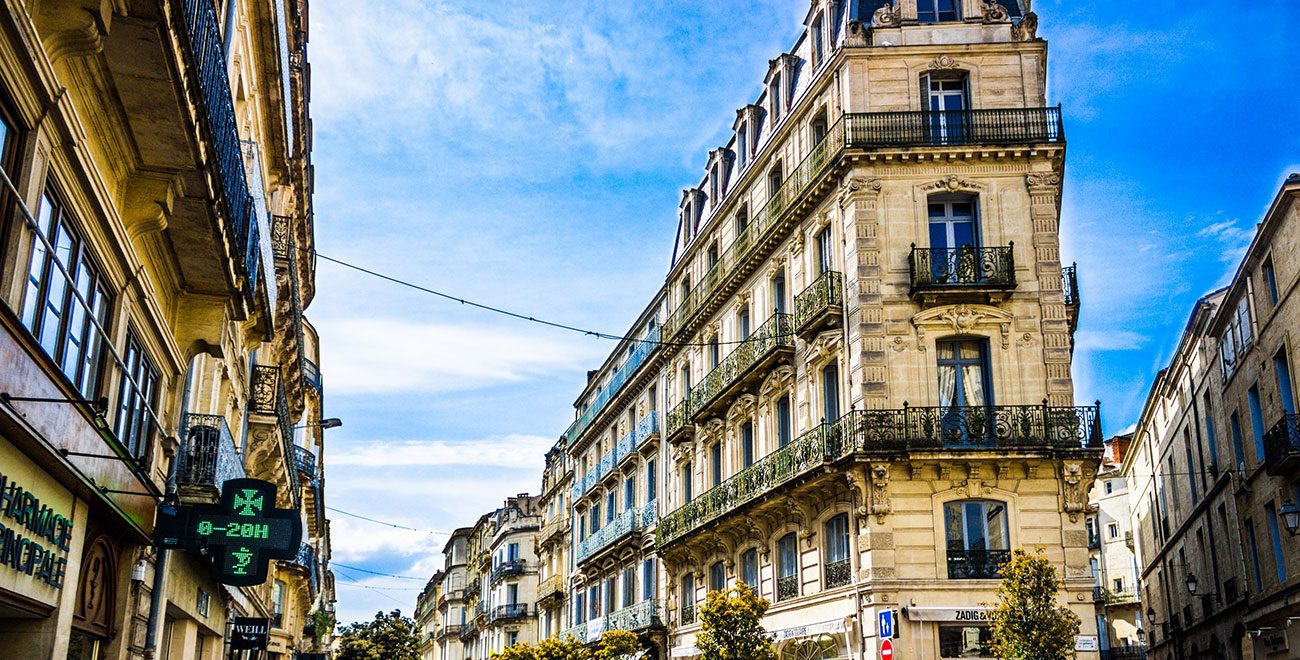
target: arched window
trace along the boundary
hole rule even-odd
[[[782,537],[778,542],[778,573],[776,594],[778,602],[798,596],[799,592],[798,575],[798,554],[795,534],[791,533]]]
[[[693,623],[695,620],[695,594],[694,573],[687,572],[681,579],[682,600],[681,611],[681,620],[683,624]]]
[[[741,581],[751,588],[757,593],[759,589],[759,579],[758,558],[756,549],[751,549],[742,553],[740,562],[741,566]]]
[[[722,591],[726,589],[725,567],[722,561],[718,561],[711,565],[709,571],[709,589],[712,591]]]
[[[964,500],[944,504],[944,521],[947,550],[948,574],[950,579],[996,579],[1000,577],[1000,566],[1010,557],[1009,544],[1008,517],[1005,503],[986,500]]]
[[[792,641],[783,647],[779,655],[780,660],[830,660],[841,657],[840,644],[831,635],[822,635],[816,638]]]
[[[836,363],[833,361],[822,370],[822,389],[824,409],[824,422],[829,424],[839,419],[840,413],[838,368]]]
[[[742,468],[747,468],[754,464],[755,458],[753,423],[747,420],[741,428]]]
[[[832,588],[848,584],[851,580],[850,544],[848,518],[847,514],[839,514],[826,522],[824,527],[825,557],[825,572],[826,588]]]
[[[792,439],[791,420],[791,407],[790,398],[788,395],[783,397],[777,402],[776,411],[776,426],[779,447],[784,447],[790,443]]]

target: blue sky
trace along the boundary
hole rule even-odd
[[[510,5],[459,0],[313,0],[311,43],[318,249],[323,253],[464,297],[598,330],[622,333],[661,284],[669,262],[679,192],[700,178],[708,150],[726,142],[735,109],[755,99],[768,63],[797,37],[808,0],[622,3],[545,0]],[[1267,0],[1229,7],[1212,3],[1128,3],[1122,12],[1087,3],[1037,0],[1041,35],[1050,42],[1050,102],[1063,104],[1069,145],[1062,225],[1063,259],[1079,263],[1083,302],[1074,371],[1079,402],[1101,399],[1108,433],[1134,422],[1153,374],[1166,362],[1194,300],[1226,280],[1286,172],[1300,170],[1300,95],[1294,90],[1294,48],[1300,8],[1288,0]],[[468,524],[512,494],[539,490],[542,454],[570,422],[574,396],[611,347],[604,342],[506,319],[400,288],[322,261],[317,272],[318,294],[308,313],[322,336],[327,415],[343,418],[344,427],[327,432],[328,505],[421,530],[408,532],[332,513],[334,562],[385,573],[427,577],[438,567],[445,530]],[[421,582],[373,576],[335,566],[343,622],[399,607],[409,615]]]

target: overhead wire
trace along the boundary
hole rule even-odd
[[[355,584],[351,586],[356,586],[374,591],[379,594],[403,606],[408,605],[409,603],[401,601],[389,594],[379,588],[363,584],[345,573],[338,573],[338,575]]]
[[[359,514],[338,509],[327,505],[325,508],[331,511],[377,524],[408,531],[423,532],[436,535],[450,535],[451,532],[436,530],[415,528],[391,522],[381,520]]]
[[[329,566],[336,566],[351,570],[378,576],[399,579],[423,581],[428,581],[426,577],[405,576],[385,573],[331,561]]]

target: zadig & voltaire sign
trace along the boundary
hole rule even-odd
[[[67,562],[66,556],[55,556],[60,553],[66,555],[71,545],[73,523],[63,515],[58,513],[20,485],[0,472],[0,564],[11,570],[31,576],[44,583],[62,590]],[[43,541],[47,541],[52,545],[48,548]],[[15,521],[7,526],[5,521]]]

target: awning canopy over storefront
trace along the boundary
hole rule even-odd
[[[832,620],[777,630],[771,633],[773,644],[847,632],[848,626],[846,617]],[[695,644],[673,646],[670,652],[670,658],[686,658],[700,655],[700,651]]]

